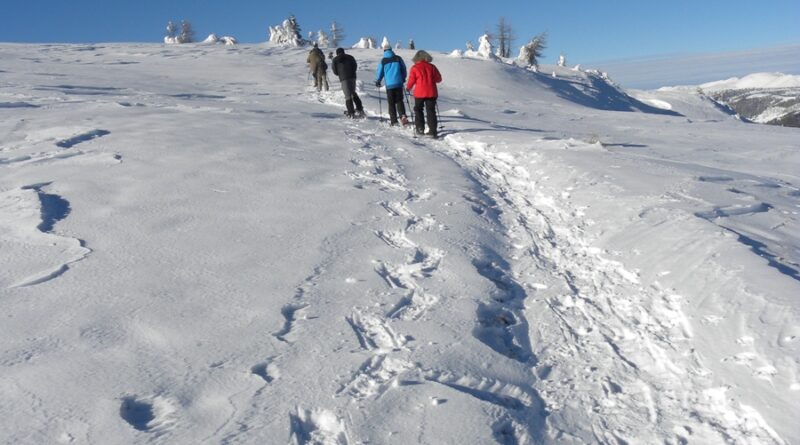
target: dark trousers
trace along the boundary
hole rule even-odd
[[[363,105],[358,95],[353,91],[351,98],[346,98],[346,108],[349,115],[353,115],[356,110],[363,112]],[[355,103],[355,109],[353,108]]]
[[[356,92],[356,79],[346,79],[341,81],[342,91],[345,97],[346,101],[345,103],[348,115],[352,116],[356,111],[363,112],[363,105],[359,97]],[[355,109],[353,108],[355,103]]]
[[[436,98],[415,98],[414,110],[415,114],[415,122],[417,133],[424,133],[425,127],[425,122],[427,121],[430,135],[436,135],[438,125],[436,111]],[[423,107],[427,119],[425,120],[423,116]]]
[[[398,116],[405,116],[406,112],[404,102],[404,95],[402,87],[398,88],[386,89],[388,106],[388,110],[391,124],[398,124]]]

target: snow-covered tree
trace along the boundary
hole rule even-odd
[[[498,45],[497,54],[498,56],[506,58],[510,57],[511,52],[511,48],[516,37],[516,36],[510,24],[506,21],[505,17],[500,17],[497,26],[497,34],[496,36]]]
[[[559,57],[558,63],[557,63],[559,67],[565,67],[566,65],[566,60],[565,55],[561,54]]]
[[[320,47],[324,47],[326,48],[330,46],[330,43],[328,35],[323,30],[319,30],[317,34],[317,37],[316,42],[319,48]]]
[[[534,67],[538,66],[538,59],[542,57],[543,51],[546,47],[546,33],[541,33],[533,38],[525,45],[520,48],[520,52],[517,59],[517,63],[525,66]]]
[[[356,44],[352,46],[352,48],[369,49],[373,49],[377,48],[377,45],[375,39],[371,37],[362,37]]]
[[[233,46],[237,44],[238,44],[238,39],[232,36],[223,36],[219,38],[219,42],[224,44],[227,46]]]
[[[402,42],[398,40],[395,44],[395,49],[402,49]]]
[[[413,39],[409,39],[408,49],[413,50],[415,49],[415,44]]]
[[[189,43],[194,42],[194,37],[195,33],[192,26],[190,22],[184,19],[181,23],[181,28],[180,33],[177,38],[178,43]]]
[[[299,27],[294,16],[290,16],[280,25],[269,27],[269,41],[272,43],[284,46],[294,46],[296,47],[304,45],[305,43],[300,34]]]
[[[301,28],[296,19],[295,15],[290,15],[288,19],[290,32],[293,32],[295,38],[299,41],[301,45],[305,43],[303,40],[301,32]]]
[[[491,41],[491,37],[487,32],[479,37],[479,46],[477,52],[471,42],[467,42],[467,51],[464,52],[464,56],[474,58],[478,58],[492,60],[497,60],[498,56],[494,54],[494,49]]]
[[[387,37],[385,35],[382,40],[380,48],[385,49],[390,49],[391,47],[391,45]]]
[[[166,40],[175,41],[176,36],[177,34],[177,27],[174,22],[170,21],[169,20],[166,29],[165,42],[169,43],[171,43]]]
[[[223,44],[227,46],[232,46],[237,45],[238,41],[235,37],[229,36],[218,36],[212,32],[202,43],[209,44]]]
[[[331,25],[330,34],[330,41],[332,46],[338,48],[345,37],[344,30],[336,21],[333,21]]]
[[[490,38],[489,34],[483,34],[479,39],[479,48],[477,52],[479,57],[490,59],[494,58],[493,46]]]

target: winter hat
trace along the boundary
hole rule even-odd
[[[413,62],[418,62],[422,60],[423,60],[429,63],[432,62],[433,58],[429,53],[423,50],[419,50],[414,56],[412,59]]]
[[[341,47],[336,49],[336,54],[337,56],[342,55],[345,53],[343,47],[342,49]]]

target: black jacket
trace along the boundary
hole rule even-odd
[[[335,57],[332,62],[332,72],[337,75],[341,81],[347,80],[356,79],[357,63],[354,57],[348,54],[342,54]]]

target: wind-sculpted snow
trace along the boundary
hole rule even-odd
[[[360,63],[358,88],[367,118],[347,120],[338,83],[320,94],[307,83],[306,49],[265,46],[108,45],[0,45],[0,295],[4,317],[0,327],[0,430],[8,443],[435,444],[735,443],[784,444],[800,442],[796,421],[800,347],[797,296],[799,168],[796,135],[784,129],[743,124],[692,92],[664,91],[630,94],[594,73],[542,65],[538,73],[501,63],[433,54],[444,78],[439,105],[441,139],[414,138],[409,128],[387,127],[385,106],[368,80],[380,53],[348,49]]]
[[[4,228],[1,240],[9,245],[9,253],[14,252],[18,263],[29,270],[12,266],[7,267],[7,273],[14,274],[6,277],[13,282],[6,284],[12,288],[33,286],[55,279],[67,272],[71,265],[86,258],[91,252],[82,240],[53,233],[56,223],[66,218],[71,213],[70,203],[59,195],[45,192],[45,188],[51,187],[52,183],[41,183],[27,186],[0,194],[0,208],[5,209],[5,217],[0,219],[0,227]]]

